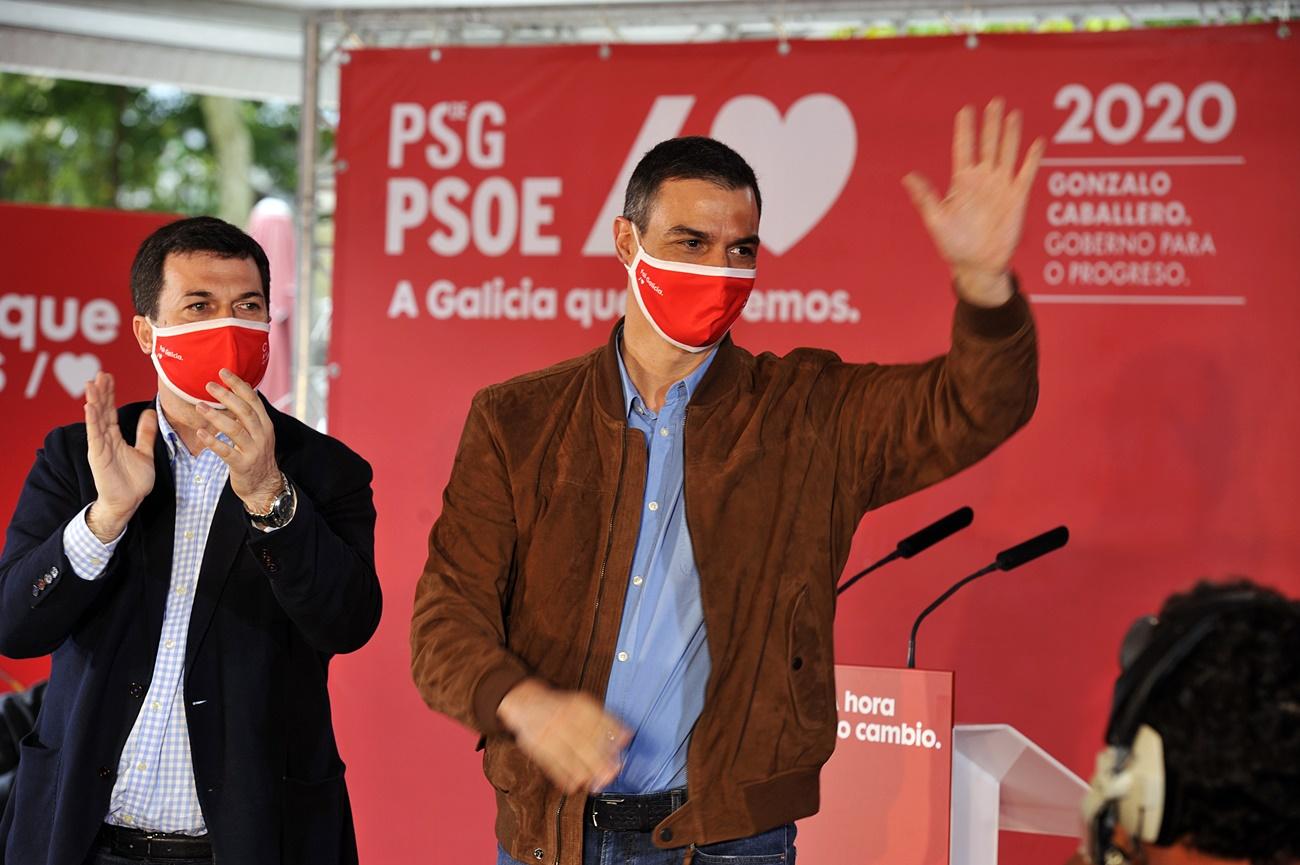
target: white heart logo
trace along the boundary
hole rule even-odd
[[[781,256],[813,229],[839,197],[850,176],[856,160],[856,126],[851,112],[841,100],[829,94],[812,94],[795,101],[783,119],[775,105],[763,97],[749,95],[732,98],[718,112],[710,135],[736,149],[755,169],[764,201],[761,235],[763,247]]]
[[[101,369],[101,363],[95,355],[89,354],[76,355],[69,353],[62,353],[54,361],[54,373],[56,378],[68,394],[75,399],[79,399],[85,392],[86,382],[92,379]]]

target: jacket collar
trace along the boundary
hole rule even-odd
[[[603,414],[619,424],[626,424],[627,408],[620,369],[619,340],[625,319],[620,318],[612,328],[606,345],[596,353],[595,376],[597,391],[597,402]],[[736,346],[729,332],[718,346],[708,369],[691,398],[691,404],[697,406],[712,405],[734,394],[740,382],[744,351]]]

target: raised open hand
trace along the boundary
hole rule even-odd
[[[115,398],[115,384],[112,374],[101,372],[86,387],[85,419],[88,438],[88,459],[97,491],[97,498],[87,517],[88,526],[101,541],[107,542],[121,534],[126,524],[153,487],[155,480],[154,445],[158,430],[157,414],[152,408],[143,412],[137,424],[135,445],[127,444],[119,428]]]
[[[940,253],[952,269],[959,295],[966,301],[981,306],[997,306],[1010,298],[1011,288],[1008,272],[1010,261],[1022,235],[1028,200],[1046,144],[1042,138],[1035,139],[1017,172],[1023,116],[1016,110],[1004,119],[1004,100],[994,99],[985,110],[976,154],[975,109],[966,105],[956,116],[952,152],[952,180],[947,194],[941,199],[928,179],[913,171],[902,180]]]

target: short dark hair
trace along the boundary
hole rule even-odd
[[[707,181],[727,190],[751,188],[761,214],[762,201],[756,177],[751,167],[738,153],[720,141],[702,136],[672,138],[660,143],[645,154],[635,168],[626,188],[623,215],[643,232],[647,229],[649,213],[661,185],[668,180],[694,179]]]
[[[1267,865],[1300,861],[1300,603],[1244,579],[1223,583],[1202,582],[1191,591],[1171,597],[1160,612],[1158,628],[1190,626],[1219,600],[1246,600],[1225,605],[1214,629],[1151,695],[1142,719],[1161,734],[1168,775],[1178,787],[1180,840],[1206,855]]]
[[[178,220],[159,228],[143,241],[132,264],[130,280],[134,306],[137,314],[153,319],[158,316],[165,261],[169,255],[199,253],[230,259],[253,259],[258,269],[266,302],[270,301],[270,269],[266,254],[257,241],[235,226],[215,217],[202,216]]]

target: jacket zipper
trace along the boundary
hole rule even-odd
[[[689,402],[683,410],[681,429],[682,443],[682,497],[683,521],[688,537],[690,534],[689,510],[686,492],[687,440],[687,425],[691,407]],[[694,740],[693,729],[690,742],[687,747],[687,783],[689,792],[690,766],[690,756]],[[697,587],[701,596],[701,615],[703,618],[703,602],[702,575],[699,575],[699,583]],[[706,622],[705,627],[705,647],[708,652],[708,630]],[[690,848],[691,852],[687,857],[685,861],[689,863],[694,850],[693,843]],[[694,545],[694,540],[692,536],[692,556]],[[698,562],[696,567],[698,575]]]
[[[623,477],[624,477],[627,452],[627,433],[623,431],[619,472],[617,478],[615,496],[610,515],[607,533],[607,543],[599,575],[591,628],[580,672],[578,687],[582,687],[590,657],[591,649],[598,626],[600,605],[608,562],[612,551],[613,537],[619,503],[621,499]],[[567,795],[561,795],[555,813],[556,844],[554,865],[559,865],[561,857],[562,843],[561,815],[567,800]]]

